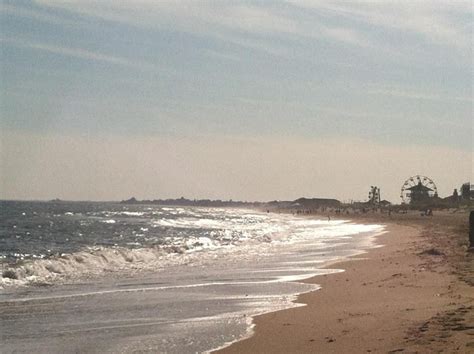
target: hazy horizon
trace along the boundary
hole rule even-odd
[[[1,22],[0,157],[0,199],[39,200],[104,200],[177,198],[264,201],[314,197],[365,201],[371,184],[381,187],[382,198],[398,204],[401,184],[409,177],[418,174],[432,177],[442,198],[474,177],[473,147],[472,4],[468,1],[369,2],[291,1],[260,2],[250,1],[214,2],[98,1],[24,0],[0,3]]]

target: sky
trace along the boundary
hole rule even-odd
[[[0,199],[122,200],[127,198],[150,199],[179,197],[246,200],[290,200],[302,197],[333,197],[345,201],[366,199],[371,184],[381,187],[382,198],[399,203],[400,187],[407,178],[418,173],[433,178],[442,197],[447,195],[473,177],[473,10],[471,1],[241,1],[63,0],[5,1],[0,2],[1,47],[0,98]]]

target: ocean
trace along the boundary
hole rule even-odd
[[[302,305],[294,302],[299,294],[316,290],[319,286],[299,281],[315,276],[343,271],[329,267],[334,263],[374,247],[373,237],[385,231],[383,225],[357,224],[342,220],[327,220],[243,209],[183,207],[80,202],[25,202],[1,201],[0,206],[0,327],[2,352],[62,353],[66,352],[125,353],[140,351],[179,353],[207,352],[252,335],[252,317],[259,314]]]

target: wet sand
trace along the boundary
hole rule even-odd
[[[459,214],[444,213],[428,218],[417,214],[384,216],[368,215],[358,217],[354,220],[387,222],[389,232],[379,237],[377,242],[384,247],[373,249],[369,253],[331,267],[344,268],[346,272],[311,278],[308,282],[320,284],[323,289],[299,296],[298,301],[308,305],[255,317],[255,334],[248,339],[235,343],[221,351],[225,353],[298,353],[306,352],[335,353],[403,352],[408,353],[425,352],[474,353],[474,285],[473,253],[467,253],[467,213]]]

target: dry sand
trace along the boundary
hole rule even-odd
[[[321,284],[321,290],[299,296],[298,301],[307,306],[267,314],[255,318],[255,334],[248,339],[236,343],[221,351],[227,353],[301,353],[305,352],[336,353],[400,352],[409,353],[474,353],[474,324],[473,253],[467,253],[467,214],[438,214],[433,217],[422,217],[418,214],[383,216],[372,215],[363,217],[365,221],[386,222],[389,232],[379,237],[377,242],[384,246],[334,266],[347,270],[342,273],[311,278],[308,282]]]

